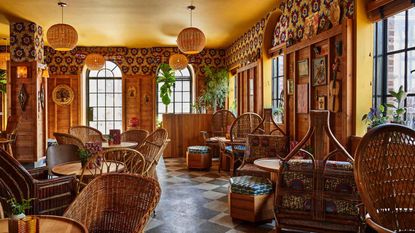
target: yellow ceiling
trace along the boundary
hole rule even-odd
[[[186,8],[191,0],[67,0],[68,6],[64,8],[64,22],[72,25],[77,29],[79,38],[78,46],[116,46],[139,47],[168,46],[175,46],[177,36],[181,29],[189,26],[189,13]],[[235,39],[246,31],[257,21],[276,6],[276,0],[193,0],[196,9],[193,14],[193,25],[200,28],[205,34],[207,38],[207,47],[214,48],[223,48],[229,46]],[[58,0],[0,0],[0,36],[8,35],[8,21],[23,19],[31,21],[43,26],[45,31],[53,24],[61,22],[60,10],[57,5]]]

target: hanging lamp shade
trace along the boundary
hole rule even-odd
[[[67,51],[71,50],[76,47],[78,40],[78,36],[77,32],[74,27],[70,25],[61,23],[60,24],[56,24],[50,27],[47,32],[47,40],[50,46],[54,49],[58,51]]]
[[[204,48],[206,43],[206,38],[203,32],[199,29],[195,27],[190,27],[183,29],[179,34],[177,40],[177,44],[180,51],[186,54],[197,54],[201,52]]]
[[[175,70],[181,70],[186,68],[188,64],[188,60],[186,56],[182,54],[175,54],[171,56],[170,56],[169,60],[169,64],[172,69]]]
[[[105,63],[105,57],[100,54],[94,53],[92,53],[86,56],[85,63],[88,69],[93,70],[99,70],[104,67]]]
[[[11,60],[10,59],[10,53],[6,52],[2,52],[4,53],[0,53],[0,69],[2,70],[6,70],[7,68],[7,61]]]

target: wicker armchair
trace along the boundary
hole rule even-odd
[[[27,212],[27,214],[57,215],[61,215],[74,199],[76,195],[76,184],[75,177],[71,176],[48,179],[48,172],[47,168],[35,169],[27,171],[19,162],[2,150],[0,150],[0,201],[7,214],[10,210],[7,201],[12,198],[16,198],[19,202],[23,199],[28,199],[33,198],[32,207]]]
[[[146,161],[146,167],[144,171],[144,175],[156,178],[156,167],[163,152],[168,142],[167,140],[168,136],[168,131],[162,128],[158,128],[158,129],[151,133],[146,139],[144,143],[138,150],[141,154],[143,154]]]
[[[76,199],[65,212],[64,216],[75,220],[85,225],[90,233],[97,232],[122,232],[139,233],[143,232],[151,214],[159,202],[161,189],[157,181],[151,178],[138,175],[128,174],[107,174],[101,176],[94,180],[80,193]]]
[[[87,142],[105,142],[106,140],[100,131],[94,128],[87,126],[72,126],[69,130],[69,134],[70,134],[80,139],[84,144]]]
[[[92,180],[101,175],[109,173],[126,173],[137,174],[142,175],[146,166],[144,156],[139,152],[133,149],[123,148],[116,148],[118,149],[105,150],[101,154],[97,154],[89,159],[85,167],[84,166],[79,179],[78,192],[84,187]]]
[[[149,134],[149,132],[145,130],[141,129],[133,129],[123,132],[121,135],[121,141],[126,142],[137,142],[138,144],[135,149],[137,149],[142,145]]]
[[[278,135],[269,135],[252,134],[248,135],[247,146],[243,161],[241,165],[236,172],[238,176],[257,176],[261,177],[270,178],[270,172],[268,172],[259,168],[253,164],[256,159],[264,158],[275,157],[282,159],[287,155],[289,150],[286,137]]]
[[[55,132],[53,134],[56,139],[58,144],[61,145],[68,145],[68,144],[77,146],[80,149],[85,149],[84,143],[78,138],[75,136],[68,134]]]
[[[237,164],[242,163],[246,147],[245,143],[246,143],[248,135],[252,133],[262,121],[262,118],[258,114],[254,113],[244,113],[237,118],[233,123],[230,130],[230,142],[226,142],[219,140],[219,142],[221,153],[219,161],[219,172],[222,165],[223,159],[229,158],[231,165],[231,169],[235,175]]]
[[[285,131],[280,127],[278,125],[274,120],[274,119],[272,115],[272,109],[264,109],[264,114],[262,122],[257,126],[255,130],[253,130],[253,134],[261,134],[276,135],[287,136]],[[288,137],[287,138],[287,145],[289,140]]]
[[[55,145],[48,147],[47,151],[46,160],[47,166],[49,170],[49,176],[53,176],[51,169],[56,165],[68,162],[76,161],[80,161],[79,153],[79,149],[76,145]]]
[[[281,228],[301,230],[315,232],[359,232],[361,228],[358,205],[360,201],[353,175],[353,159],[349,154],[334,136],[330,128],[328,111],[310,111],[310,125],[307,134],[287,156],[282,160],[278,174],[278,179],[276,191],[275,210],[276,224],[277,232],[281,232]],[[314,154],[301,150],[309,140],[314,150]],[[302,152],[308,155],[308,159],[295,159],[295,155]],[[341,157],[349,161],[336,161],[330,160],[334,157]]]
[[[400,125],[390,124],[376,127],[368,131],[361,141],[355,153],[355,179],[365,207],[368,212],[366,219],[367,224],[379,232],[415,232],[415,183],[413,180],[415,173],[415,131],[409,128]]]

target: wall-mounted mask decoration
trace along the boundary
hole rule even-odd
[[[25,109],[28,97],[25,87],[25,86],[23,83],[22,85],[19,92],[18,97],[18,101],[21,107],[21,109],[24,113],[25,111]]]
[[[136,96],[136,88],[133,86],[131,86],[129,87],[127,93],[128,91],[128,97],[131,98],[135,98]]]
[[[55,87],[52,93],[52,98],[55,103],[59,105],[68,105],[72,103],[74,98],[74,93],[72,89],[67,85],[63,85],[63,84]]]
[[[38,95],[40,106],[42,110],[43,110],[45,106],[44,103],[45,99],[44,94],[44,86],[45,85],[41,84],[40,89]]]

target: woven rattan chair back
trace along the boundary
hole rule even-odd
[[[287,142],[287,138],[285,136],[275,135],[253,134],[249,134],[247,141],[247,148],[246,152],[244,156],[244,163],[248,163],[253,164],[254,161],[261,158],[274,157],[282,159],[287,155],[289,150]]]
[[[145,160],[142,154],[134,149],[124,148],[118,148],[116,149],[106,150],[99,154],[97,154],[90,158],[86,165],[83,168],[79,179],[78,192],[84,187],[92,180],[104,174],[113,173],[129,173],[142,175],[144,171],[145,167]]]
[[[56,133],[53,134],[56,139],[58,144],[61,145],[74,145],[78,147],[80,149],[85,149],[84,143],[78,138],[77,137],[70,134],[54,132]]]
[[[138,144],[135,149],[137,149],[142,145],[149,134],[149,132],[145,130],[141,129],[133,129],[123,132],[121,135],[121,141],[126,142],[137,142]]]
[[[47,150],[46,161],[49,171],[49,175],[52,175],[51,170],[56,165],[68,162],[76,161],[80,161],[79,152],[79,148],[75,145],[65,144],[67,145],[57,145],[49,146]]]
[[[414,180],[415,172],[415,131],[404,126],[393,124],[387,124],[371,129],[362,139],[355,153],[355,178],[364,204],[371,217],[375,223],[394,232],[415,232],[415,184]]]
[[[168,136],[167,130],[166,130],[162,128],[158,128],[147,137],[144,143],[138,150],[144,157],[146,161],[146,164],[145,175],[154,177],[154,173],[155,167],[157,165],[160,158],[166,145],[167,140]]]
[[[69,134],[75,136],[81,140],[84,144],[88,142],[104,142],[106,141],[103,137],[102,133],[98,130],[94,128],[87,126],[72,126],[69,130]]]
[[[213,114],[211,124],[211,131],[212,129],[211,136],[214,137],[225,137],[227,132],[228,132],[232,124],[235,120],[236,118],[234,114],[228,110],[219,110]]]
[[[91,182],[78,196],[66,211],[64,216],[75,220],[85,225],[90,233],[97,232],[118,232],[143,233],[150,216],[160,199],[160,194],[161,190],[158,182],[151,178],[138,175],[128,174],[107,174],[99,177]]]
[[[258,114],[250,112],[241,115],[234,121],[231,127],[230,134],[232,142],[233,141],[237,141],[246,140],[248,135],[252,133],[262,121],[262,118]]]
[[[286,136],[286,134],[282,128],[280,128],[274,120],[274,118],[272,114],[272,109],[264,109],[264,114],[262,122],[259,124],[253,132],[253,134],[260,134],[275,135],[279,135]]]

